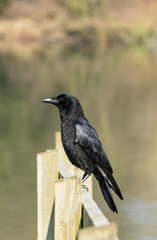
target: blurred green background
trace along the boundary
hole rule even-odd
[[[36,239],[37,232],[36,179],[36,154],[54,147],[54,132],[60,130],[60,120],[58,111],[55,107],[41,103],[42,98],[56,95],[63,92],[71,93],[79,99],[84,109],[85,115],[97,131],[114,170],[114,175],[124,195],[124,201],[120,201],[115,195],[115,200],[119,211],[118,215],[111,212],[108,208],[100,192],[96,182],[94,182],[94,198],[109,220],[118,223],[119,238],[127,240],[155,240],[157,235],[156,223],[157,219],[157,179],[156,175],[157,165],[157,133],[157,57],[155,28],[150,32],[150,26],[154,26],[156,15],[148,16],[143,20],[146,8],[154,13],[155,5],[151,0],[147,6],[145,1],[136,1],[133,9],[131,1],[110,1],[67,1],[35,1],[10,1],[6,6],[4,1],[0,1],[1,14],[0,23],[0,146],[0,239],[15,240]],[[147,26],[148,34],[142,35],[145,31],[143,26]],[[141,22],[136,26],[138,17]],[[121,33],[125,28],[126,35]],[[115,28],[113,22],[119,24]],[[141,37],[135,37],[135,32]],[[123,28],[119,27],[123,23]]]

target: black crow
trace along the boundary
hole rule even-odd
[[[61,125],[61,133],[63,146],[68,157],[71,163],[85,172],[81,181],[84,182],[92,172],[98,181],[103,195],[108,205],[113,212],[118,212],[113,198],[112,193],[110,187],[118,195],[120,199],[123,199],[121,192],[113,176],[113,171],[107,156],[104,151],[98,136],[95,130],[86,118],[85,118],[83,110],[78,100],[73,96],[69,94],[61,94],[56,97],[50,97],[42,100],[42,102],[49,103],[56,105],[60,109]]]

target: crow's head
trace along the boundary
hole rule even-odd
[[[73,96],[69,94],[63,93],[65,94],[61,94],[56,97],[50,97],[42,100],[42,102],[49,103],[57,106],[59,109],[62,116],[66,115],[70,115],[73,114],[75,116],[80,116],[84,113],[83,112],[82,108],[78,100]]]

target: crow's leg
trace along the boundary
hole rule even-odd
[[[85,172],[83,175],[82,179],[82,183],[86,182],[84,181],[92,174],[89,174]]]

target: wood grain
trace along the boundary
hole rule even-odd
[[[78,240],[89,240],[87,239],[94,240],[115,240],[116,238],[117,232],[117,228],[115,224],[113,223],[110,224],[106,226],[96,227],[91,227],[83,229],[80,230],[78,236]]]
[[[80,177],[74,177],[70,178],[67,178],[58,180],[55,184],[55,240],[72,240],[76,239],[76,237],[78,230],[79,225],[81,218],[81,208],[82,204],[81,193],[82,186],[81,182],[82,182]]]
[[[37,219],[38,228],[37,226],[38,235],[37,239],[40,240],[44,240],[53,239],[53,219],[51,218],[54,202],[54,191],[55,187],[54,186],[55,182],[58,178],[58,151],[54,150],[49,152],[39,153],[37,156],[37,204],[38,208],[37,215],[38,221]]]

